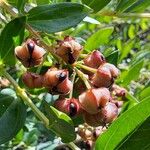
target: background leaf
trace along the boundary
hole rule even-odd
[[[27,0],[7,0],[9,4],[13,5],[14,6],[21,12],[25,11],[24,10],[24,6]]]
[[[2,144],[12,139],[20,130],[23,126],[26,118],[26,108],[24,104],[15,98],[14,92],[11,90],[7,89],[7,92],[6,90],[2,90],[0,94],[0,109],[1,107],[0,116],[0,144]]]
[[[113,150],[118,147],[120,147],[118,146],[132,135],[135,130],[140,125],[147,119],[150,117],[150,108],[149,110],[150,104],[150,99],[146,99],[144,100],[130,109],[128,110],[119,117],[109,128],[105,133],[100,136],[96,142],[96,149],[107,150]]]
[[[124,75],[122,79],[121,76],[119,80],[123,80],[121,81],[122,83],[121,84],[125,86],[126,86],[133,80],[135,80],[139,77],[140,71],[144,63],[144,60],[141,60],[139,61],[132,66],[130,67],[129,68],[125,75],[125,77]]]
[[[85,18],[91,11],[89,8],[83,5],[76,3],[59,3],[57,4],[38,6],[32,9],[28,12],[28,23],[36,30],[50,33],[57,32],[68,29],[68,28],[73,27],[75,26]]]
[[[91,1],[87,0],[82,0],[83,3],[87,5],[93,9],[95,13],[99,11],[105,7],[111,0],[89,0]]]
[[[146,8],[150,6],[150,1],[148,0],[139,0],[130,7],[125,11],[128,12],[141,12],[145,10]]]
[[[131,6],[139,0],[120,0],[120,1],[116,9],[117,12],[122,12],[129,8]]]
[[[107,28],[103,28],[99,30],[92,35],[87,39],[87,43],[85,45],[85,50],[89,52],[91,50],[92,50],[96,49],[100,47],[100,45],[106,44],[109,40],[109,38],[112,33],[114,29],[113,27],[105,27]]]
[[[14,51],[15,45],[14,38],[19,38],[19,43],[21,44],[23,39],[22,34],[24,31],[25,26],[25,22],[26,18],[24,17],[19,17],[21,18],[17,18],[8,23],[5,27],[1,33],[0,38],[0,53],[1,63],[4,63],[10,65],[14,65],[15,63]]]

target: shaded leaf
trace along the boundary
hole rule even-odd
[[[12,139],[20,130],[23,126],[25,121],[26,115],[26,109],[24,104],[19,100],[15,98],[14,94],[10,94],[13,92],[11,91],[7,92],[3,90],[2,90],[0,94],[0,107],[2,110],[0,112],[0,144],[2,144]]]
[[[91,11],[91,9],[81,4],[75,3],[57,3],[59,4],[46,5],[38,6],[32,9],[28,12],[28,23],[36,30],[50,33],[62,31],[75,26],[83,20]]]
[[[106,57],[106,59],[108,62],[113,64],[117,66],[118,63],[119,51],[115,51],[113,52],[109,55]]]
[[[150,108],[149,110],[150,104],[150,99],[145,99],[136,105],[132,107],[133,108],[128,110],[120,116],[117,120],[112,123],[112,124],[105,133],[100,136],[96,142],[96,149],[107,150],[113,150],[119,147],[119,145],[123,143],[126,139],[128,139],[131,134],[133,134],[133,133],[137,127],[141,124],[147,119],[150,117]]]

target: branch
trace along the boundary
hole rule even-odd
[[[32,101],[27,95],[24,89],[20,88],[16,81],[12,78],[8,72],[2,67],[0,67],[1,71],[1,72],[3,75],[4,76],[7,78],[14,87],[16,91],[16,92],[22,99],[32,110],[35,114],[45,125],[47,128],[49,125],[49,121],[47,117],[40,111]]]

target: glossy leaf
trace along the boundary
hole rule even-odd
[[[83,21],[86,22],[94,24],[100,24],[100,22],[93,18],[87,16],[87,17],[84,18]]]
[[[15,45],[14,38],[16,38],[16,37],[20,39],[19,41],[21,44],[23,39],[22,36],[22,32],[24,32],[25,24],[25,22],[26,18],[24,17],[19,17],[21,18],[17,18],[8,23],[5,27],[1,33],[0,38],[0,53],[1,63],[4,63],[10,65],[14,65],[15,63],[14,51]]]
[[[56,4],[39,6],[38,6],[32,9],[28,12],[28,23],[36,30],[50,33],[62,31],[75,26],[83,20],[91,11],[91,9],[81,4],[75,3],[60,3]]]
[[[76,136],[75,129],[72,121],[70,117],[66,115],[66,114],[59,111],[53,107],[52,106],[48,106],[48,104],[45,104],[46,111],[49,119],[50,124],[49,129],[56,133],[60,138],[61,136],[62,141],[65,143],[70,142],[74,140],[75,140]]]
[[[150,117],[147,119],[146,120],[142,125],[139,125],[141,126],[137,129],[136,129],[134,133],[120,146],[119,150],[129,150],[134,149],[132,150],[136,149],[137,150],[148,149],[146,150],[150,149],[150,144],[149,142],[150,136],[149,132],[150,134]],[[144,99],[146,100],[150,99],[150,97],[148,98]]]
[[[123,142],[128,139],[130,135],[134,133],[137,128],[140,124],[144,123],[144,121],[150,117],[150,108],[149,110],[150,104],[150,99],[146,99],[144,100],[130,109],[128,110],[124,113],[113,123],[112,124],[105,133],[100,136],[96,142],[96,149],[107,150],[113,150],[119,147],[122,143]]]
[[[116,10],[118,12],[122,12],[126,10],[131,6],[139,0],[120,0],[120,2],[119,2],[117,7]]]
[[[88,51],[89,51],[99,48],[101,44],[102,45],[107,44],[109,41],[109,39],[114,29],[113,27],[105,27],[107,28],[103,28],[99,30],[92,35],[87,39],[87,43],[85,45],[85,50]]]
[[[26,108],[24,104],[14,97],[17,97],[15,96],[13,91],[9,89],[8,88],[6,92],[6,90],[2,90],[0,93],[0,109],[1,107],[0,116],[0,144],[2,144],[12,139],[20,130],[23,126],[25,121],[26,115]]]

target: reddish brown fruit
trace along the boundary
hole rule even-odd
[[[43,77],[40,75],[33,73],[29,72],[25,72],[27,73],[23,74],[22,79],[25,85],[30,88],[41,88],[43,86],[43,82],[41,81],[43,81]]]
[[[65,70],[59,70],[56,68],[49,68],[51,69],[47,69],[49,70],[45,73],[43,83],[45,87],[50,88],[56,86],[58,83],[60,79],[61,81],[67,78],[68,74],[67,76],[68,72]]]
[[[99,88],[97,89],[90,89],[83,93],[79,96],[79,101],[84,110],[91,114],[95,114],[99,112],[100,111],[102,107],[104,107],[109,100],[110,98],[110,93],[108,89],[106,88]]]
[[[56,108],[61,111],[65,113],[71,117],[73,117],[79,114],[80,108],[80,107],[79,103],[77,99],[71,98],[73,99],[64,99],[56,100],[54,104],[55,108]]]
[[[85,112],[83,116],[84,119],[87,124],[93,127],[97,127],[101,125],[104,125],[104,123],[101,116],[101,112],[99,112],[96,114],[90,114],[86,112]]]
[[[119,86],[115,84],[112,86],[112,91],[115,96],[121,97],[125,97],[127,91],[126,90],[126,89]]]
[[[23,65],[28,68],[29,67],[33,67],[38,65],[41,64],[42,60],[43,62],[43,57],[45,53],[45,50],[42,48],[36,45],[34,41],[30,39],[29,39],[21,46],[17,46],[15,49],[15,54],[16,56]]]
[[[92,138],[92,131],[86,128],[78,128],[78,133],[81,138],[85,141]]]
[[[44,87],[48,88],[50,91],[50,92],[58,94],[68,94],[72,88],[72,86],[73,86],[71,81],[68,78],[68,71],[66,70],[59,70],[56,68],[52,68],[48,70],[45,74],[43,78],[43,83]]]
[[[94,75],[91,82],[92,82],[93,85],[97,87],[109,87],[113,84],[114,80],[114,78],[115,78],[119,75],[119,71],[114,65],[107,63],[102,64],[100,67],[99,67],[97,71]]]
[[[82,46],[78,43],[75,41],[75,39],[69,36],[65,37],[63,41],[59,41],[58,45],[57,46],[55,51],[57,55],[59,55],[66,63],[73,64],[77,59],[82,49]]]
[[[90,54],[83,60],[85,65],[90,67],[95,68],[97,69],[101,64],[105,63],[105,59],[103,55],[100,51],[96,50],[94,51]]]
[[[107,104],[102,110],[101,113],[102,120],[106,125],[106,123],[110,123],[116,119],[118,115],[118,109],[116,105],[114,103],[110,102],[108,103]]]

